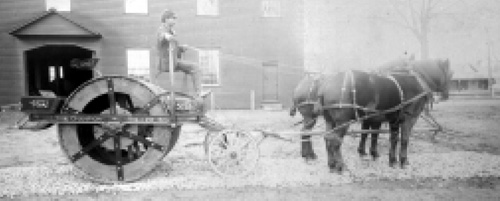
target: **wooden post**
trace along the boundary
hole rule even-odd
[[[210,109],[213,110],[215,109],[215,104],[216,106],[215,99],[215,95],[214,93],[210,93]]]
[[[169,66],[170,84],[170,102],[169,100],[172,117],[173,118],[175,118],[175,98],[174,79],[175,79],[174,72],[174,49],[173,44],[169,45]]]
[[[255,110],[255,90],[250,90],[250,108],[251,110]]]
[[[490,92],[491,97],[493,97],[495,96],[493,86],[493,78],[494,80],[492,73],[491,56],[491,41],[489,41],[487,42],[488,58],[488,85]]]

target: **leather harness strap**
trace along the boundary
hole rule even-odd
[[[388,75],[387,77],[395,84],[398,90],[400,97],[401,104],[404,100],[404,93],[400,85],[396,79],[395,79],[393,75]]]
[[[418,82],[425,92],[432,92],[432,91],[428,84],[424,79],[425,78],[422,78],[421,74],[416,72],[417,71],[411,70],[410,69],[410,74],[416,78]]]
[[[345,74],[341,91],[341,96],[339,104],[332,104],[328,106],[323,106],[323,110],[326,109],[351,109],[355,110],[356,121],[364,120],[368,117],[372,117],[377,115],[386,114],[397,110],[402,108],[406,105],[417,100],[418,99],[432,92],[426,82],[414,71],[410,71],[412,76],[415,76],[417,80],[420,85],[425,91],[407,101],[404,101],[404,93],[400,85],[392,75],[386,76],[393,81],[398,89],[400,96],[401,102],[402,103],[388,110],[381,111],[376,109],[369,108],[358,105],[355,98],[356,97],[355,82],[353,73],[349,69]],[[351,91],[353,98],[352,97],[353,103],[343,103],[344,98],[344,94],[347,89],[347,79],[351,79],[352,88]],[[360,118],[356,110],[362,110],[366,112],[375,112],[374,114],[366,115]]]

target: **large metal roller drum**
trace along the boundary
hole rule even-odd
[[[79,169],[98,182],[111,183],[127,182],[137,180],[151,172],[162,158],[171,150],[178,138],[180,130],[180,126],[173,127],[162,124],[124,124],[104,122],[99,124],[59,124],[58,133],[61,147],[71,162]],[[75,90],[65,101],[61,113],[68,113],[107,115],[107,114],[128,115],[139,113],[147,115],[168,115],[164,105],[158,103],[144,111],[139,110],[149,103],[157,96],[166,92],[162,88],[141,79],[123,76],[105,76],[88,81]],[[144,143],[144,138],[155,143]],[[125,134],[133,137],[124,137]],[[151,145],[161,145],[155,147]]]

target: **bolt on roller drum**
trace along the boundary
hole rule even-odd
[[[103,183],[117,183],[135,181],[150,173],[162,159],[174,146],[179,136],[180,126],[172,127],[162,124],[125,124],[109,122],[100,122],[95,124],[59,124],[58,131],[60,145],[68,158],[75,166],[96,181]],[[105,76],[88,81],[75,90],[66,100],[62,108],[61,114],[69,114],[116,115],[126,115],[139,114],[151,116],[168,115],[167,111],[161,103],[155,102],[152,106],[146,107],[158,95],[167,92],[160,87],[141,79],[123,76]]]

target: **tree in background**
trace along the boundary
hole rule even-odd
[[[392,9],[391,8],[381,20],[392,23],[410,31],[416,38],[420,45],[420,53],[421,59],[425,59],[429,58],[429,42],[428,37],[433,19],[437,18],[443,11],[444,5],[443,6],[445,0],[387,0],[390,5],[391,5]]]
[[[500,11],[500,2],[496,0],[407,0],[386,0],[391,8],[383,15],[378,17],[383,21],[391,23],[410,31],[415,37],[420,45],[420,55],[421,59],[425,59],[429,58],[429,34],[435,29],[442,29],[447,26],[451,31],[461,31],[455,29],[470,29],[479,28],[476,26],[481,26],[491,36],[491,30],[495,23],[491,24],[491,20],[497,21]]]

